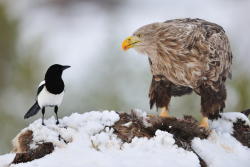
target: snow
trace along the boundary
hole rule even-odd
[[[45,122],[46,126],[42,126],[41,123],[41,119],[38,120],[33,123],[27,128],[23,129],[22,132],[26,131],[27,130],[32,130],[33,132],[33,139],[34,143],[47,142],[51,142],[55,145],[60,148],[65,147],[67,144],[64,142],[71,142],[79,137],[79,133],[84,135],[80,137],[88,137],[95,134],[100,132],[101,131],[107,126],[112,126],[115,122],[119,120],[119,116],[116,112],[112,111],[111,112],[107,111],[100,112],[94,111],[87,113],[80,115],[82,114],[75,113],[70,116],[71,117],[66,117],[61,120],[60,121],[60,125],[58,126],[55,124],[56,120],[52,117],[46,121]],[[58,140],[58,139],[59,134],[63,140]]]
[[[217,120],[210,121],[210,126],[212,131],[208,139],[202,140],[198,138],[193,139],[192,143],[192,147],[210,167],[219,167],[224,166],[229,167],[233,167],[237,166],[246,167],[250,166],[250,149],[241,145],[232,135],[233,133],[233,125],[238,119],[244,121],[246,125],[250,125],[249,119],[243,114],[238,112],[227,112],[225,113],[221,113],[221,118]]]
[[[175,145],[175,141],[172,135],[172,134],[158,130],[157,130],[154,137],[150,139],[144,138],[134,138],[131,143],[127,144],[129,143],[124,144],[123,149],[124,150],[128,153],[130,154],[127,155],[132,157],[130,159],[134,158],[133,159],[131,163],[126,165],[127,166],[157,166],[161,167],[164,166],[168,166],[187,167],[185,166],[195,167],[199,166],[199,161],[197,156],[192,152],[187,151]],[[137,159],[140,159],[140,161],[136,162]]]
[[[202,140],[198,138],[195,138],[192,142],[192,147],[201,157],[208,165],[210,167],[233,167],[237,166],[242,167],[249,167],[250,161],[250,149],[241,145],[238,141],[229,134],[227,133],[216,133],[214,130],[207,140]]]
[[[200,163],[198,157],[194,152],[185,150],[175,145],[175,140],[172,134],[163,131],[157,130],[154,137],[150,138],[133,138],[131,143],[124,143],[114,134],[114,129],[110,127],[119,119],[119,115],[114,111],[94,111],[82,114],[75,113],[68,117],[61,118],[59,126],[55,125],[56,120],[52,117],[45,121],[46,126],[41,126],[41,119],[37,120],[21,131],[32,130],[34,141],[31,145],[33,147],[42,142],[53,142],[55,146],[55,150],[50,154],[40,159],[34,160],[30,162],[13,165],[9,167],[44,167],[48,166],[59,167],[64,166],[69,167],[80,167],[84,166],[99,167],[110,167],[114,166],[125,167],[153,167],[151,166],[160,167],[166,166],[181,167],[199,167]],[[207,163],[209,167],[226,167],[235,166],[248,167],[250,158],[250,149],[240,144],[235,138],[231,136],[232,124],[239,119],[245,120],[247,125],[250,121],[240,113],[223,113],[220,120],[210,122],[213,129],[211,134],[208,139],[195,138],[192,142],[192,147],[197,154]],[[14,159],[14,154],[7,154],[0,156],[0,167],[5,167]],[[137,110],[133,113],[142,118],[146,121],[147,117],[146,113],[140,110]],[[129,122],[123,126],[130,126]],[[59,140],[59,134],[63,140]],[[225,123],[227,120],[228,124]]]
[[[233,132],[233,123],[235,123],[238,119],[244,121],[245,121],[245,125],[249,125],[250,127],[250,122],[248,118],[243,114],[238,112],[227,112],[225,113],[221,113],[221,118],[217,120],[211,121],[210,122],[210,127],[218,132],[228,133],[232,134]]]
[[[250,125],[250,122],[246,115],[243,114],[238,112],[228,112],[226,113],[221,113],[222,118],[225,119],[226,119],[232,122],[235,122],[239,119],[243,121],[245,121],[245,122],[246,125]]]
[[[14,159],[15,155],[14,153],[9,153],[11,154],[0,155],[0,167],[8,167],[12,160]]]

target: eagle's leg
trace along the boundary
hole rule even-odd
[[[169,81],[166,77],[160,75],[154,76],[153,75],[152,82],[150,88],[149,94],[150,102],[150,108],[151,110],[154,105],[155,104],[157,108],[161,108],[160,118],[161,117],[170,117],[169,113],[169,109],[168,107],[172,96],[181,96],[183,95],[192,93],[192,89],[191,88],[182,86],[176,85]]]
[[[159,115],[160,117],[165,118],[170,118],[168,107],[163,107],[162,106],[161,111]]]
[[[156,107],[161,109],[160,117],[170,117],[168,108],[171,98],[171,85],[172,83],[165,78],[166,77],[156,75],[158,76],[153,76],[149,92],[150,105],[150,109],[152,109],[153,106],[156,105]]]
[[[199,126],[205,128],[209,128],[208,119],[208,117],[207,116],[203,116],[200,122]]]
[[[217,118],[219,117],[219,113],[222,112],[225,107],[226,94],[226,90],[224,84],[223,84],[218,87],[218,91],[213,90],[212,88],[207,86],[203,86],[200,88],[201,104],[201,110],[203,117],[200,123],[200,126],[203,127],[207,128],[209,127],[208,123],[208,119],[212,119]]]

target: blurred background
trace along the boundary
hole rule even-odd
[[[11,140],[17,133],[31,122],[41,117],[40,113],[27,121],[22,118],[25,113],[34,102],[37,86],[43,78],[48,66],[57,63],[73,66],[62,75],[66,85],[66,94],[62,105],[59,109],[60,118],[75,112],[83,113],[94,110],[104,110],[129,111],[133,108],[139,108],[151,113],[156,113],[155,109],[150,112],[148,101],[148,90],[151,80],[151,76],[147,57],[136,53],[133,49],[126,52],[121,51],[121,41],[139,27],[149,23],[184,17],[200,18],[217,23],[223,26],[229,37],[234,55],[233,64],[233,80],[227,82],[228,94],[226,111],[240,111],[250,107],[250,82],[249,67],[250,63],[249,52],[250,40],[249,36],[250,32],[250,0],[212,0],[208,1],[192,0],[157,0],[151,1],[139,0],[24,0],[0,0],[0,132],[0,155],[11,150]],[[180,117],[184,114],[191,114],[199,119],[200,102],[198,95],[192,95],[179,98],[174,98],[171,103],[172,115]],[[55,115],[47,109],[46,117]]]

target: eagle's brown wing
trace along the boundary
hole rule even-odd
[[[195,89],[202,84],[205,84],[214,90],[217,91],[220,84],[225,81],[228,76],[231,76],[232,55],[228,39],[222,27],[216,24],[199,19],[177,19],[164,22],[163,25],[159,31],[159,39],[157,43],[157,55],[153,61],[152,70],[153,75],[162,74],[170,81],[177,85],[187,86]]]
[[[232,79],[231,78],[232,74],[231,70],[232,62],[232,54],[228,38],[227,37],[224,30],[219,26],[215,24],[209,22],[203,21],[199,21],[201,22],[201,26],[203,37],[204,39],[208,41],[208,50],[207,48],[208,53],[206,57],[206,61],[205,76],[208,79],[207,84],[213,86],[211,87],[215,89],[213,90],[218,90],[218,86],[228,78]]]

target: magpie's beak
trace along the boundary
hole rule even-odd
[[[71,66],[66,65],[61,68],[64,70],[65,70],[71,67]]]

